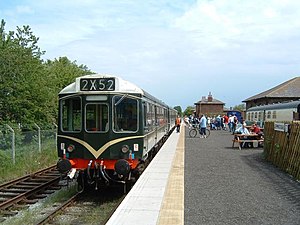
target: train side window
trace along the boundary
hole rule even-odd
[[[93,104],[91,103],[86,105],[85,114],[85,125],[86,131],[91,132],[107,132],[108,130],[108,106],[105,104]]]
[[[154,104],[151,104],[150,107],[151,121],[151,125],[153,130],[155,126],[156,125],[155,116],[155,110],[156,108]]]
[[[165,107],[164,109],[164,124],[167,124],[168,122],[168,111]]]
[[[154,115],[154,105],[150,103],[147,103],[146,112],[146,126],[148,127],[148,131],[152,131],[153,129],[154,124],[155,126]]]
[[[271,119],[271,111],[268,111],[267,114],[267,119]]]
[[[148,109],[147,110],[148,103],[144,102],[146,103],[143,103],[143,115],[144,121],[143,119],[144,132],[148,133],[149,131],[149,126],[147,117],[147,113]]]
[[[276,119],[277,118],[276,113],[276,111],[273,111],[272,114],[272,119]]]
[[[262,119],[262,112],[259,112],[258,115],[258,121],[261,121]]]
[[[82,109],[81,98],[77,97],[73,98],[69,98],[61,100],[60,104],[61,110],[61,127],[62,131],[73,132],[79,132],[81,131],[82,117]]]
[[[159,106],[157,106],[157,124],[158,126],[162,126],[166,124],[165,119],[164,112],[164,108],[163,108]]]
[[[113,115],[113,127],[114,131],[119,132],[136,132],[138,129],[138,102],[136,99],[130,98],[125,95],[123,96],[115,96],[113,99],[113,106],[114,110]]]

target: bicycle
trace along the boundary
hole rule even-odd
[[[190,131],[189,129],[189,136],[194,138],[195,137],[196,137],[199,132],[200,135],[199,126],[196,124],[191,124],[193,125],[189,127]],[[206,138],[210,136],[210,131],[207,127],[206,130]]]

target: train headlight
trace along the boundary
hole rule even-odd
[[[67,149],[68,152],[73,152],[75,148],[75,146],[71,144],[70,144]]]
[[[127,153],[129,150],[129,146],[127,145],[123,145],[121,149],[121,150],[123,153]]]

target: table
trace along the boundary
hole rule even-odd
[[[256,144],[256,147],[259,147],[259,143],[262,144],[264,140],[260,135],[256,134],[234,134],[234,140],[233,138],[232,148],[236,147],[235,146],[235,143],[238,143],[238,146],[240,150],[244,147],[245,143],[251,143]]]

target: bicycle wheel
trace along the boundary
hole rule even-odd
[[[197,133],[197,130],[195,129],[191,129],[189,132],[189,136],[192,137],[196,137]]]
[[[209,137],[210,135],[210,130],[208,129],[206,129],[206,137]]]

